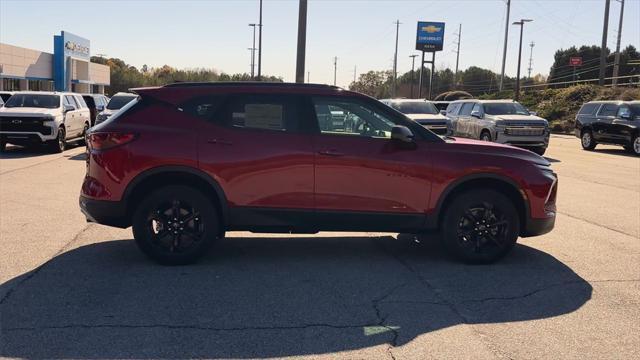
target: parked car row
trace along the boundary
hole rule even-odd
[[[70,141],[82,141],[89,128],[103,121],[125,104],[133,99],[137,95],[121,93],[111,99],[101,94],[81,94],[65,92],[29,91],[1,92],[0,97],[5,102],[0,108],[0,151],[4,151],[8,143],[23,146],[44,145],[52,152],[62,152]]]
[[[448,102],[438,102],[438,106],[446,105],[446,109],[439,112],[435,102],[417,99],[382,99],[381,102],[403,113],[408,117],[439,135],[448,135],[513,145],[530,150],[540,155],[544,154],[549,143],[550,131],[547,121],[528,111],[524,106],[512,100],[479,100],[471,99]]]

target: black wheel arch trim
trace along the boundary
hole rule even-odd
[[[461,177],[450,183],[440,195],[436,204],[435,211],[435,216],[427,218],[428,226],[434,228],[438,227],[443,215],[442,211],[445,205],[445,200],[458,188],[468,182],[478,180],[495,180],[504,182],[509,184],[522,198],[524,206],[524,214],[523,214],[525,222],[530,221],[530,207],[528,199],[517,182],[513,179],[505,176],[493,173],[475,173]],[[522,225],[522,229],[526,228],[526,223]]]
[[[215,192],[219,200],[220,209],[221,211],[222,221],[225,226],[229,223],[229,209],[227,199],[222,188],[216,180],[202,170],[188,166],[178,165],[166,165],[152,168],[145,170],[137,175],[130,181],[122,195],[122,201],[128,206],[128,202],[132,195],[133,189],[142,182],[152,176],[164,173],[184,173],[195,176],[209,184]]]

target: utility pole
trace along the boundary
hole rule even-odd
[[[262,26],[263,28],[262,19],[262,0],[259,0],[259,31],[258,58],[258,65],[257,76],[257,80],[261,81],[261,64],[262,42]]]
[[[255,54],[256,46],[255,48],[256,23],[251,23],[253,24],[249,24],[249,26],[253,27],[253,39],[252,48],[250,48],[251,52],[251,79],[254,80],[255,78]]]
[[[306,34],[307,12],[307,0],[299,0],[299,8],[298,31],[297,48],[296,71],[296,83],[304,83],[305,61]]]
[[[518,101],[519,99],[520,87],[520,77],[521,59],[522,45],[523,31],[524,25],[526,22],[530,22],[534,20],[528,19],[521,19],[520,21],[512,23],[514,24],[512,25],[519,25],[520,27],[520,39],[519,46],[518,61],[517,68],[516,87],[515,89],[514,100]]]
[[[621,35],[623,22],[624,6],[624,0],[619,0],[621,4],[619,22],[617,37],[616,50],[615,58],[614,63],[612,85],[614,88],[617,87],[617,78],[619,73],[620,53]]]
[[[339,58],[335,57],[334,58],[334,78],[333,85],[336,86],[336,82],[337,66],[337,59]]]
[[[459,56],[460,52],[461,34],[461,24],[459,24],[459,29],[457,35],[458,37],[456,54],[456,63],[454,81],[454,85],[456,89],[458,85],[458,74]]]
[[[398,44],[399,26],[401,23],[397,19],[395,23],[396,25],[396,30],[395,51],[394,55],[393,72],[393,84],[392,93],[393,97],[395,97],[397,92],[397,64]]]
[[[410,96],[413,100],[414,96],[414,76],[415,58],[419,55],[413,54],[415,55],[411,55],[408,57],[412,58],[412,62],[411,79],[411,94]]]
[[[607,40],[608,24],[609,16],[610,0],[605,0],[605,7],[603,27],[603,31],[601,47],[600,62],[599,76],[599,80],[598,85],[603,86],[605,82],[606,70],[606,54]]]
[[[358,66],[354,65],[353,81],[355,83],[356,81],[357,67]]]
[[[310,71],[308,71],[307,74],[307,83],[310,83]]]
[[[503,54],[502,65],[500,81],[499,86],[499,91],[503,90],[504,77],[505,71],[506,58],[508,38],[509,21],[510,7],[510,0],[507,0],[507,9],[506,13],[505,32],[504,39]]]
[[[531,49],[530,52],[529,64],[528,71],[528,76],[529,80],[531,78],[532,66],[532,54],[533,48],[535,45],[535,44],[532,40],[529,45]]]

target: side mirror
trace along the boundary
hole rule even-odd
[[[440,114],[443,115],[447,116],[446,115],[446,110],[440,110]]]
[[[479,110],[478,112],[476,109],[476,111],[472,111],[470,115],[473,117],[475,117],[479,119],[483,118],[482,117],[482,115]]]
[[[395,141],[399,141],[405,143],[412,143],[414,138],[414,135],[409,128],[399,125],[397,125],[392,128],[391,133],[391,139]]]
[[[67,113],[67,112],[75,110],[76,109],[72,106],[68,105],[64,105],[63,109],[63,113]]]

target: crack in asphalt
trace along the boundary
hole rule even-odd
[[[27,282],[34,277],[41,271],[50,263],[56,259],[56,257],[63,253],[71,247],[73,243],[77,241],[82,234],[90,228],[93,224],[89,223],[82,229],[69,241],[62,246],[53,256],[33,270],[27,275],[15,284],[12,288],[8,290],[5,294],[0,300],[0,305],[3,305],[11,296],[15,291]]]
[[[605,225],[599,224],[587,219],[573,215],[563,212],[558,211],[558,213],[576,220],[579,220],[585,222],[589,224],[597,227],[601,227],[611,231],[613,231],[620,234],[632,237],[637,239],[638,237],[637,235],[631,234],[628,233]]]

